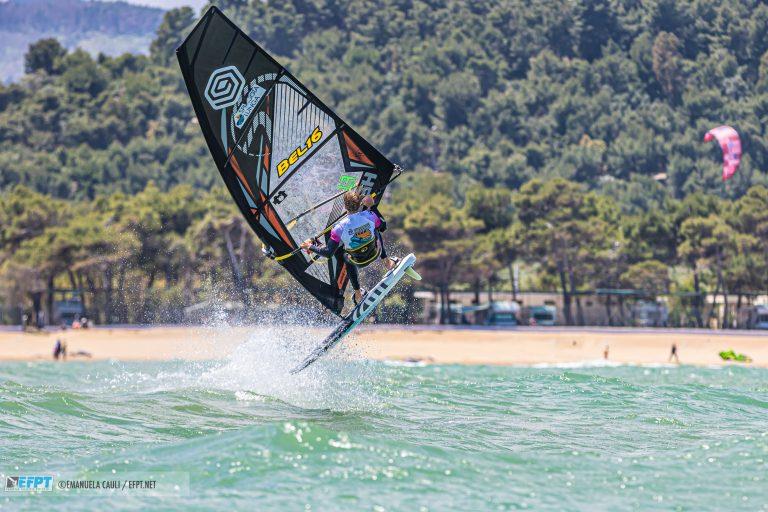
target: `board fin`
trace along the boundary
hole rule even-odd
[[[414,269],[411,267],[409,267],[405,269],[405,274],[407,275],[411,278],[417,281],[421,281],[422,279],[421,275]]]

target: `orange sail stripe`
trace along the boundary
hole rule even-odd
[[[234,170],[239,178],[241,182],[253,199],[253,194],[247,180],[246,180],[242,171],[233,153],[230,160],[230,161]]]
[[[263,211],[269,224],[275,229],[283,240],[289,247],[293,246],[290,238],[285,232],[281,226],[279,221],[275,213],[270,204],[266,202],[266,198],[260,191],[260,200],[263,204]]]
[[[345,142],[347,147],[347,151],[350,158],[359,162],[369,165],[373,167],[374,165],[364,152],[360,150],[360,149],[348,135],[345,130],[343,131]]]

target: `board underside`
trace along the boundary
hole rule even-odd
[[[343,318],[337,326],[309,356],[300,364],[292,369],[290,373],[295,374],[306,368],[326,353],[374,311],[378,305],[392,290],[395,286],[406,274],[406,270],[410,268],[415,264],[416,258],[413,254],[407,254],[393,270],[388,272],[366,295],[362,302]]]

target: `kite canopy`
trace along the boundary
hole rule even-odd
[[[738,133],[733,127],[724,125],[712,129],[705,134],[704,141],[709,142],[716,138],[723,152],[723,181],[726,181],[732,177],[739,167],[742,150],[740,138]]]
[[[321,235],[325,229],[345,214],[339,192],[357,187],[363,193],[373,193],[378,203],[391,178],[394,166],[307,89],[303,84],[254,42],[215,7],[210,7],[177,51],[177,57],[200,125],[213,158],[234,200],[270,255],[283,257],[277,262],[326,307],[337,314],[341,312],[347,280],[346,264],[340,256],[316,261],[296,248],[303,240]]]

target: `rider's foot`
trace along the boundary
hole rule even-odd
[[[389,257],[384,260],[385,267],[389,270],[392,270],[397,265],[398,259],[394,257]]]
[[[356,289],[358,290],[354,290],[353,297],[353,301],[355,305],[359,304],[362,300],[364,294],[363,293],[361,289]]]

